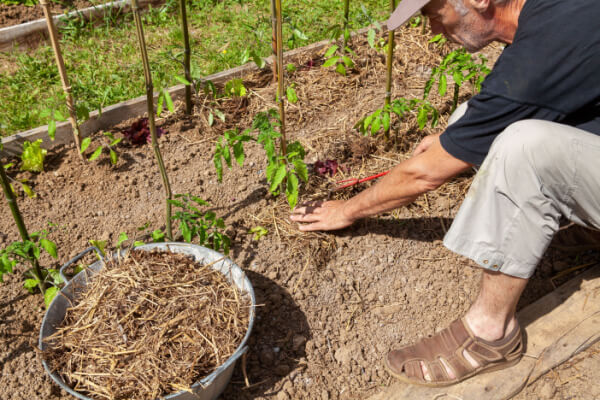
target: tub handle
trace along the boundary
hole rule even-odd
[[[63,271],[74,263],[78,261],[86,255],[92,251],[96,251],[100,259],[104,259],[104,256],[102,252],[95,246],[91,246],[80,253],[78,254],[65,264],[59,269],[59,273],[64,282],[68,284],[69,280],[64,274]]]

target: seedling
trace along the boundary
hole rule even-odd
[[[24,275],[26,278],[23,284],[24,288],[34,294],[34,287],[39,287],[43,294],[46,306],[52,301],[59,289],[59,285],[64,283],[56,269],[39,268],[39,259],[41,255],[41,250],[45,251],[53,258],[57,259],[57,248],[55,243],[47,239],[48,232],[44,230],[32,233],[27,240],[15,241],[5,248],[0,250],[0,282],[3,282],[3,275],[7,273],[13,273],[14,267],[19,264],[23,264],[29,267]],[[52,285],[46,289],[46,284]]]
[[[175,110],[174,104],[171,96],[169,92],[166,88],[164,88],[160,90],[157,102],[156,116],[160,116],[162,113],[164,106],[165,104],[169,112],[173,113]]]
[[[239,78],[235,78],[225,83],[224,91],[224,95],[228,97],[241,97],[246,96],[247,90],[243,83],[243,80]]]
[[[33,172],[42,172],[44,169],[44,160],[47,153],[47,150],[41,148],[42,139],[39,139],[34,142],[24,141],[23,146],[23,151],[21,155],[21,170]]]
[[[218,180],[222,182],[223,172],[223,160],[228,168],[232,168],[232,160],[231,153],[240,167],[244,166],[245,156],[243,144],[248,141],[255,141],[262,145],[267,159],[266,176],[270,192],[275,196],[285,191],[290,208],[294,208],[297,203],[299,190],[298,186],[299,178],[306,183],[308,179],[307,167],[304,162],[305,150],[299,142],[287,143],[287,153],[283,154],[276,146],[276,141],[281,135],[275,128],[279,125],[278,116],[275,110],[258,113],[254,119],[252,129],[247,129],[241,134],[234,130],[226,131],[216,144],[213,160],[217,173]],[[259,131],[256,137],[251,136],[254,129]]]
[[[384,132],[389,130],[391,121],[390,117],[392,113],[397,115],[399,119],[405,118],[408,114],[412,114],[416,113],[417,123],[420,130],[423,130],[429,121],[432,128],[437,125],[439,118],[439,113],[435,107],[426,100],[418,99],[414,99],[408,100],[404,98],[394,99],[390,104],[376,110],[371,114],[367,115],[357,122],[355,129],[359,130],[364,135],[375,135],[383,128]]]
[[[109,154],[111,164],[116,165],[118,161],[118,154],[116,150],[116,146],[122,141],[122,138],[116,138],[112,132],[103,132],[103,136],[101,144],[96,147],[92,154],[87,157],[88,161],[93,161],[97,159],[104,150]],[[82,141],[80,152],[83,153],[88,149],[92,141],[91,137],[85,137]]]
[[[332,67],[335,66],[335,71],[340,74],[346,76],[348,69],[354,68],[355,64],[353,60],[349,56],[345,54],[339,54],[340,47],[336,45],[333,45],[325,52],[324,57],[326,60],[323,65],[324,68]],[[346,47],[345,51],[350,54],[356,55],[350,48]]]
[[[451,112],[456,109],[458,102],[459,90],[464,82],[472,82],[474,93],[481,90],[481,84],[490,71],[486,64],[487,60],[484,55],[479,55],[479,63],[475,61],[478,59],[467,53],[465,49],[461,48],[446,55],[440,65],[434,68],[429,79],[425,84],[423,99],[427,98],[433,85],[437,79],[438,87],[438,92],[440,96],[445,96],[447,89],[447,84],[448,76],[452,77],[454,81],[454,85],[453,102]]]
[[[265,228],[261,226],[257,226],[252,228],[248,231],[249,234],[253,234],[253,236],[252,240],[257,241],[267,234],[268,234],[268,230]]]
[[[17,180],[7,175],[6,176],[11,182],[9,185],[12,192],[15,196],[17,194],[13,183],[18,184],[26,195],[31,198],[35,198],[37,196],[33,189],[28,184],[29,180],[25,178]],[[10,163],[3,165],[5,171],[9,169],[14,166],[14,163]]]

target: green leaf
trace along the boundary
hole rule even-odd
[[[190,243],[192,238],[191,231],[189,226],[186,222],[182,221],[181,220],[180,227],[180,228],[184,241]]]
[[[418,112],[417,119],[418,124],[420,130],[423,130],[427,122],[428,118],[428,112],[426,108],[425,107],[421,107]]]
[[[58,121],[65,121],[66,119],[62,114],[60,111],[56,110],[55,112],[54,110],[54,118]]]
[[[102,146],[99,146],[88,158],[89,161],[93,161],[99,157],[102,151]]]
[[[252,239],[256,241],[260,240],[261,237],[265,236],[268,232],[269,231],[265,228],[261,226],[257,226],[252,228],[247,232],[250,234],[254,234],[254,235]]]
[[[164,97],[165,98],[168,110],[172,113],[175,111],[175,107],[174,106],[173,101],[169,92],[165,89],[163,89]]]
[[[46,307],[47,309],[58,292],[58,288],[54,286],[47,288],[44,294],[44,299]]]
[[[296,92],[293,87],[287,87],[286,92],[287,98],[289,102],[293,104],[297,103],[298,99]]]
[[[185,85],[191,85],[191,84],[188,80],[183,77],[176,75],[175,74],[175,79]]]
[[[158,229],[155,229],[151,234],[151,235],[153,242],[163,242],[164,240],[165,234],[162,230]]]
[[[381,126],[381,118],[377,117],[376,119],[375,117],[371,126],[371,135],[375,135],[379,130]]]
[[[56,128],[56,121],[53,119],[51,119],[48,124],[48,134],[52,141],[53,140],[55,139]]]
[[[295,174],[290,172],[287,176],[286,192],[286,196],[291,210],[296,206],[298,198],[298,179]]]
[[[107,242],[106,240],[89,240],[89,243],[93,246],[97,248],[100,252],[102,256],[105,256],[105,249]]]
[[[275,172],[273,178],[270,183],[270,192],[272,193],[276,192],[279,186],[283,181],[285,177],[287,172],[285,164],[280,164]]]
[[[119,235],[118,241],[115,248],[120,249],[124,241],[125,241],[129,239],[127,234],[125,232],[121,232]]]
[[[25,141],[23,144],[23,153],[21,154],[21,158],[22,162],[21,169],[22,170],[33,172],[42,172],[44,160],[47,153],[47,150],[41,148],[42,139],[39,139],[34,142]]]
[[[38,285],[39,280],[35,279],[26,279],[24,282],[23,287],[31,293],[34,293],[35,289]]]
[[[244,162],[245,158],[244,150],[242,141],[238,141],[233,145],[233,149],[234,155],[236,161],[240,167],[243,167]]]
[[[83,153],[88,148],[91,143],[91,138],[89,137],[87,137],[82,140],[81,145],[80,153]]]
[[[375,48],[376,31],[373,29],[368,30],[367,39],[369,45],[371,48]]]
[[[306,164],[302,160],[298,159],[297,159],[293,161],[293,164],[296,172],[300,178],[301,179],[305,182],[309,181],[308,180],[308,172]]]
[[[51,278],[54,285],[59,285],[64,283],[64,280],[57,269],[48,269],[48,274]]]
[[[323,65],[324,68],[330,67],[334,65],[336,65],[337,61],[341,58],[337,56],[330,58],[325,61]]]
[[[336,45],[334,45],[328,49],[324,55],[324,58],[328,59],[337,51],[339,47]]]
[[[382,120],[383,128],[385,132],[388,132],[390,128],[390,112],[387,111],[382,114]]]
[[[294,36],[298,39],[303,40],[308,40],[308,38],[304,33],[297,29],[294,29],[293,32]]]
[[[440,96],[444,96],[446,92],[447,88],[447,79],[445,74],[442,74],[440,77],[438,85],[438,92]]]
[[[223,167],[221,159],[221,154],[220,152],[216,152],[213,158],[213,162],[217,173],[217,178],[219,182],[221,182],[223,177]]]
[[[144,245],[145,243],[141,241],[134,241],[133,246],[134,247],[136,247]]]
[[[297,69],[294,63],[289,63],[286,65],[286,69],[288,73],[292,73],[296,71]]]
[[[210,112],[208,116],[208,125],[211,126],[214,124],[214,117],[213,112]]]
[[[342,59],[343,63],[347,66],[345,67],[351,68],[355,65],[351,58],[347,56],[343,56]]]
[[[158,101],[156,113],[157,116],[160,116],[163,110],[164,98],[164,93],[165,92],[161,91],[158,98]]]
[[[115,146],[121,142],[122,140],[122,138],[116,138],[111,141],[110,146]]]
[[[250,58],[250,54],[249,49],[245,49],[242,53],[240,61],[240,65],[242,65],[246,63],[249,59]]]
[[[338,64],[336,67],[336,72],[344,76],[346,76],[346,69],[343,64]]]
[[[21,185],[23,190],[29,198],[35,198],[36,196],[36,194],[29,185],[26,184],[21,182]]]
[[[57,251],[57,247],[55,243],[47,239],[43,238],[40,241],[40,246],[54,258],[58,258]]]
[[[223,122],[225,122],[225,114],[221,111],[217,109],[216,109],[212,112]]]
[[[111,164],[116,165],[118,161],[118,156],[116,152],[114,150],[110,149],[109,151]]]

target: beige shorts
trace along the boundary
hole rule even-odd
[[[600,136],[572,127],[557,123],[539,120],[523,120],[511,125],[497,137],[479,170],[451,227],[444,238],[444,243],[447,248],[471,259],[484,268],[523,278],[532,276],[536,267],[558,229],[561,216],[586,227],[600,229]],[[464,103],[449,120],[454,121],[467,109]]]

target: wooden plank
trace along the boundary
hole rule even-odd
[[[600,339],[600,264],[570,281],[519,312],[518,316],[521,326],[525,329],[526,353],[518,364],[510,368],[476,376],[459,384],[444,388],[430,388],[396,382],[381,392],[369,398],[369,400],[430,399],[448,399],[475,400],[508,399],[520,392],[525,386],[533,382],[549,370],[564,362]]]
[[[80,124],[81,136],[85,137],[96,131],[105,130],[127,119],[144,115],[146,111],[146,95],[139,97],[104,108],[101,114],[96,111],[90,112],[90,119]],[[72,142],[72,131],[69,122],[59,122],[57,126],[54,142],[50,140],[47,133],[48,129],[47,125],[42,126],[1,139],[5,149],[0,152],[0,156],[16,156],[22,153],[22,143],[27,140],[31,142],[42,138],[42,148],[49,149]],[[223,83],[238,77],[242,77],[258,70],[258,68],[254,62],[250,63],[210,75],[203,79],[217,83]],[[325,40],[286,52],[283,58],[288,60],[303,55],[317,52],[330,45],[331,40]],[[174,101],[184,96],[184,85],[181,84],[168,89]],[[366,27],[352,34],[361,35],[367,32],[372,27]],[[156,102],[159,93],[155,93],[154,101]],[[269,67],[272,63],[270,57],[267,61]]]
[[[10,51],[16,44],[28,46],[33,43],[37,42],[40,37],[47,37],[47,25],[46,20],[42,18],[34,21],[30,21],[22,24],[0,28],[0,51]],[[115,9],[122,8],[123,11],[129,11],[131,7],[131,0],[120,0],[69,12],[66,14],[58,14],[53,17],[55,23],[57,27],[66,24],[66,20],[71,17],[82,16],[88,20],[99,19],[103,17],[108,9]],[[165,0],[140,0],[140,7],[146,7],[150,4],[160,4]]]

